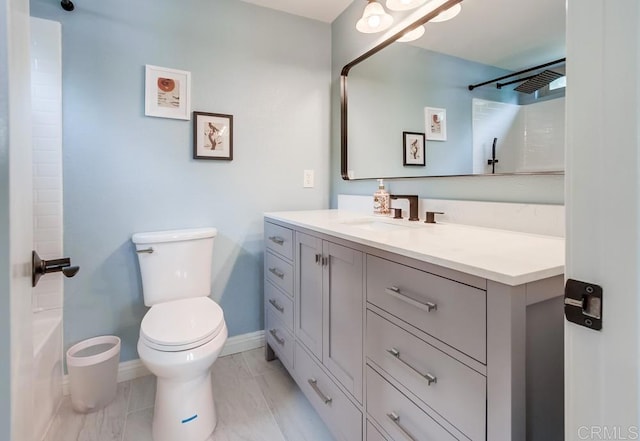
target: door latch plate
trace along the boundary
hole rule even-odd
[[[564,308],[566,320],[591,329],[598,330],[602,330],[603,291],[601,286],[594,284],[572,279],[568,279],[565,286]]]

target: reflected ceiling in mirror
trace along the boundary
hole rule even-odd
[[[524,80],[498,89],[495,82],[470,91],[468,86],[484,82],[563,57],[565,52],[564,38],[565,0],[464,0],[460,14],[451,21],[425,24],[425,36],[411,43],[393,42],[403,34],[399,31],[391,38],[344,67],[342,74],[342,177],[351,179],[528,173],[562,173],[564,144],[564,87],[546,86],[531,94],[514,91],[525,79],[549,69],[548,80],[558,77],[564,81],[564,62],[506,79],[502,83],[517,79]],[[426,134],[425,162],[406,157],[416,152],[406,146],[404,132]],[[433,17],[435,13],[429,13],[404,28],[409,30]],[[443,4],[445,8],[458,2],[451,0]],[[427,108],[440,109],[430,113]]]

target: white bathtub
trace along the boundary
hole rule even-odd
[[[34,363],[33,367],[34,403],[38,403],[34,408],[34,439],[39,441],[43,439],[59,405],[62,398],[62,380],[63,376],[62,365],[62,309],[53,309],[33,313],[33,335]]]

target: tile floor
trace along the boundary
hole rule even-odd
[[[218,416],[218,425],[210,441],[333,441],[332,437],[296,384],[278,361],[268,362],[264,361],[264,348],[219,358],[214,365],[212,376]],[[155,377],[148,376],[119,384],[116,399],[102,411],[84,415],[73,413],[69,397],[65,397],[45,441],[151,441],[151,426],[155,393]]]

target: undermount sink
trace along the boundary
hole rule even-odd
[[[370,231],[383,232],[396,231],[403,230],[409,228],[413,227],[401,221],[397,221],[398,223],[394,221],[387,221],[375,219],[360,219],[358,220],[354,220],[342,222],[342,224]]]

